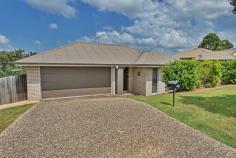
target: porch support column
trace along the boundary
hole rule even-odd
[[[124,70],[123,67],[120,67],[116,69],[117,73],[116,77],[117,79],[116,78],[117,84],[116,82],[117,86],[117,90],[116,90],[118,95],[122,95],[123,93],[123,74]]]
[[[27,79],[27,88],[28,100],[32,101],[39,100],[42,98],[41,89],[41,82],[40,67],[26,67]]]
[[[116,89],[115,90],[116,84],[115,80],[116,82],[115,74],[115,67],[111,67],[111,94],[114,95],[115,95]]]

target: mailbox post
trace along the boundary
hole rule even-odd
[[[172,90],[173,94],[173,108],[175,105],[175,93],[180,86],[179,83],[179,81],[169,81],[168,84],[168,88],[170,88]]]

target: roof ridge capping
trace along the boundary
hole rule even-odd
[[[138,52],[139,52],[139,50],[135,48],[133,48],[129,46],[116,43],[103,43],[89,42],[81,40],[76,40],[78,41],[75,41],[69,44],[63,46],[67,46],[80,43],[81,44],[94,45],[99,46],[103,45],[104,46],[117,46],[130,49],[134,50]]]
[[[140,51],[134,48],[127,46],[128,45],[117,44],[111,43],[113,44],[108,43],[104,43],[88,42],[80,40],[77,40],[70,43],[66,44],[63,44],[58,47],[50,49],[43,51],[38,52],[36,55],[43,53],[49,53],[53,51],[58,50],[63,48],[73,46],[71,45],[81,44],[94,45],[98,46],[102,45],[107,46],[117,46],[125,48],[131,49],[135,51],[140,52]]]

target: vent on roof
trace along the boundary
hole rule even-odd
[[[200,59],[202,59],[203,55],[199,54],[198,57]]]

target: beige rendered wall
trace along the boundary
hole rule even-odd
[[[115,67],[111,67],[111,94],[114,95],[115,95],[116,91],[115,86],[116,88],[116,81],[115,83],[116,80],[115,75],[115,71],[116,71]]]
[[[133,78],[134,74],[134,68],[133,67],[129,67],[128,73],[129,72],[128,84],[128,88],[129,92],[132,92],[133,90],[133,80],[134,76]]]
[[[142,70],[142,68],[135,68],[137,67],[133,68],[133,93],[138,94],[145,95],[146,91],[145,93],[145,75]]]
[[[40,67],[26,67],[27,79],[27,86],[28,100],[40,100],[41,98],[41,80],[40,71]]]
[[[146,82],[146,96],[148,96],[152,95],[152,68],[145,68]]]
[[[158,87],[157,88],[158,94],[161,94],[166,92],[166,85],[163,81],[162,68],[158,68],[158,81],[157,85]]]
[[[145,95],[145,96],[153,94],[152,93],[152,68],[142,68],[137,67],[133,68],[133,93],[138,94]]]
[[[124,70],[123,67],[118,67],[120,68],[116,69],[116,92],[118,95],[122,95],[123,93],[123,74]]]
[[[147,96],[154,94],[152,92],[152,69],[154,68],[136,67],[134,69],[133,67],[133,71],[132,86],[133,84],[132,92],[136,94],[139,94]],[[165,93],[165,89],[166,85],[165,84],[162,80],[163,80],[162,77],[161,68],[158,68],[158,73],[157,90],[158,92],[156,93],[160,94]]]

